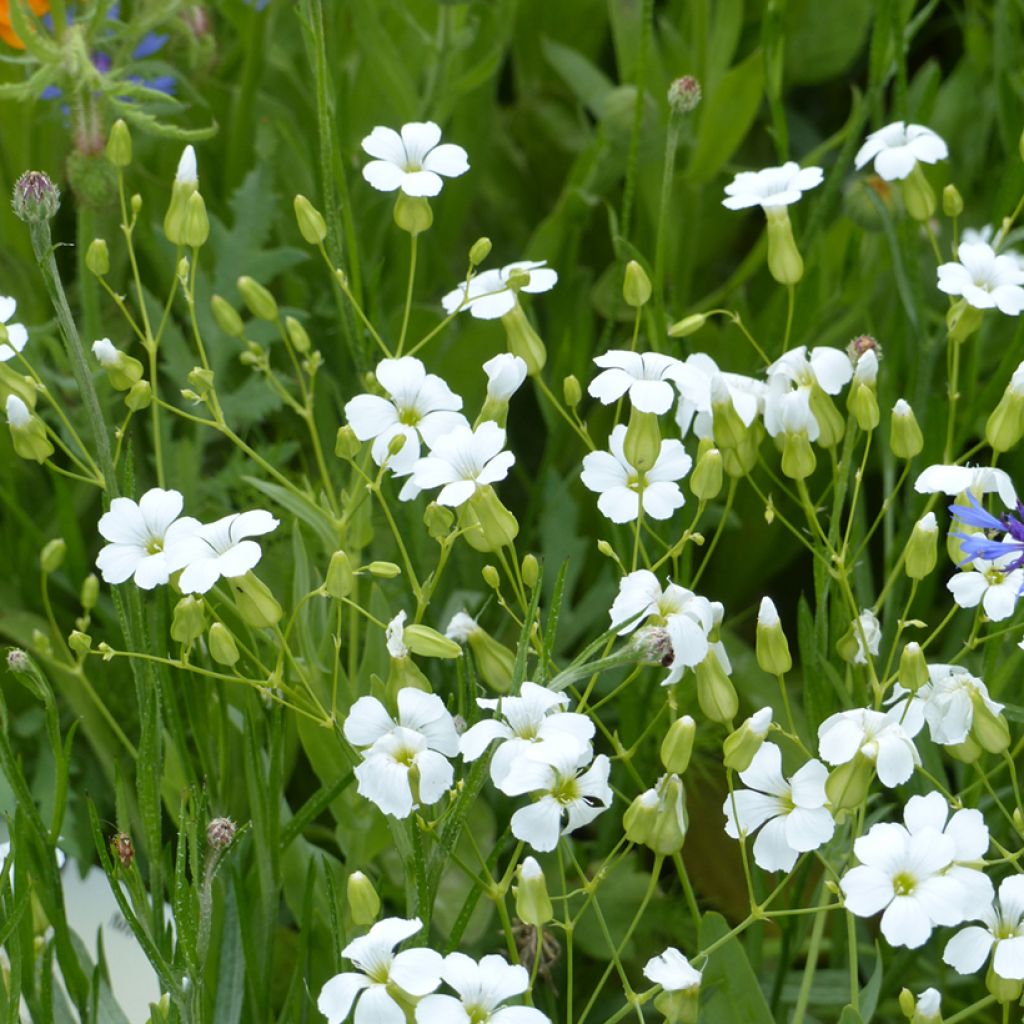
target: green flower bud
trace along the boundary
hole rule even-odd
[[[16,454],[25,459],[42,463],[54,453],[54,448],[47,435],[43,421],[29,410],[28,406],[15,394],[9,394],[6,403],[6,412],[13,445]]]
[[[143,376],[143,367],[140,361],[117,349],[107,337],[94,342],[92,346],[93,354],[103,369],[112,387],[119,391],[129,391]]]
[[[536,587],[539,580],[539,564],[537,558],[532,553],[528,553],[523,559],[521,565],[521,575],[524,583],[528,589],[532,590]]]
[[[366,566],[366,570],[373,576],[378,578],[389,579],[395,578],[401,575],[401,569],[396,563],[385,561],[373,561]]]
[[[436,502],[430,502],[424,511],[423,521],[431,538],[439,542],[443,540],[450,532],[456,516],[451,509]]]
[[[934,191],[925,176],[920,164],[917,162],[909,175],[901,181],[904,205],[910,217],[919,222],[925,222],[932,216],[936,208],[936,197]]]
[[[217,326],[229,337],[241,337],[244,331],[244,326],[241,318],[238,313],[230,303],[220,295],[216,294],[211,299],[211,310]]]
[[[851,760],[834,768],[829,774],[826,784],[826,794],[834,813],[844,810],[853,810],[861,806],[867,798],[874,772],[874,764],[858,752]]]
[[[999,754],[1009,748],[1010,738],[1008,723],[1002,714],[991,710],[977,690],[972,688],[970,697],[973,711],[973,715],[970,735],[982,749],[990,753]]]
[[[48,575],[57,571],[62,565],[66,555],[67,547],[66,542],[61,538],[55,538],[46,543],[42,549],[40,556],[40,567],[43,573]]]
[[[303,238],[309,245],[318,246],[325,240],[327,233],[326,223],[322,215],[305,196],[301,195],[294,196],[293,205],[298,227]]]
[[[311,342],[308,333],[302,324],[295,318],[291,316],[286,316],[285,321],[285,325],[289,340],[296,351],[300,354],[305,354],[309,352],[311,347]]]
[[[478,486],[468,501],[458,507],[460,524],[466,531],[463,535],[468,544],[475,550],[486,553],[495,551],[514,542],[519,530],[518,523],[514,516],[502,503],[490,485]]]
[[[479,676],[490,689],[498,693],[508,693],[512,686],[515,660],[515,654],[506,646],[502,644],[481,627],[477,627],[466,639],[473,654]]]
[[[962,743],[945,745],[944,750],[953,758],[965,764],[973,764],[981,758],[983,750],[970,733]]]
[[[381,905],[379,897],[370,879],[360,871],[355,871],[348,878],[346,888],[348,906],[354,924],[361,927],[366,927],[374,923],[379,914]]]
[[[15,184],[12,197],[12,209],[18,218],[28,224],[48,222],[57,214],[60,204],[60,190],[44,172],[28,171],[20,176]]]
[[[764,597],[761,602],[756,627],[756,657],[759,667],[768,674],[779,676],[791,671],[792,661],[788,641],[783,630],[774,602],[768,597]]]
[[[671,338],[683,338],[695,333],[701,329],[707,321],[707,315],[702,313],[695,313],[684,318],[670,326],[667,333]]]
[[[757,462],[761,440],[765,434],[763,428],[756,420],[747,431],[743,441],[737,446],[732,448],[721,447],[723,467],[727,475],[733,478],[740,478],[746,476],[752,469]]]
[[[483,580],[487,586],[495,590],[500,590],[500,577],[497,568],[491,564],[487,564],[482,568],[481,573]]]
[[[86,656],[90,651],[92,647],[92,638],[87,634],[76,629],[71,632],[68,637],[68,645],[70,649],[80,657]]]
[[[270,590],[253,572],[249,571],[242,576],[227,579],[234,597],[236,609],[243,621],[255,628],[270,628],[277,624],[283,616],[282,609]]]
[[[1024,812],[1022,812],[1020,808],[1015,808],[1012,814],[1012,823],[1015,830],[1020,836],[1024,836]]]
[[[662,741],[659,751],[661,762],[667,771],[680,775],[684,773],[689,765],[695,741],[696,727],[695,719],[688,715],[684,715],[672,723]]]
[[[420,624],[412,624],[404,627],[403,640],[412,653],[424,657],[444,659],[454,659],[461,656],[462,652],[459,644],[431,628]]]
[[[136,193],[131,196],[130,201],[130,206],[133,216],[137,217],[143,205],[143,201],[142,196]]]
[[[582,389],[579,381],[575,375],[569,374],[563,380],[563,397],[566,405],[570,408],[576,408],[579,404],[582,398]]]
[[[777,282],[787,285],[797,284],[803,276],[803,261],[795,242],[787,208],[783,206],[771,207],[766,210],[768,243],[768,251],[767,260],[770,273]]]
[[[890,447],[893,453],[897,458],[910,460],[915,457],[923,448],[923,436],[912,409],[905,400],[899,399],[894,406],[892,411],[890,435]]]
[[[914,525],[906,550],[904,568],[907,576],[914,580],[923,580],[935,569],[937,559],[938,526],[934,512],[929,512]]]
[[[682,115],[693,111],[700,103],[702,96],[702,88],[698,79],[691,75],[685,75],[673,80],[669,88],[667,98],[671,112],[676,115]]]
[[[433,213],[428,200],[423,197],[410,197],[403,192],[399,192],[394,208],[393,216],[395,224],[402,230],[414,236],[427,231],[433,223]]]
[[[106,157],[114,166],[123,168],[129,165],[132,159],[132,141],[129,129],[125,121],[119,118],[112,126],[108,138],[106,149]]]
[[[707,719],[724,724],[732,721],[738,710],[738,698],[734,687],[716,654],[713,650],[695,668],[698,702]]]
[[[985,438],[994,451],[1002,453],[1016,446],[1024,435],[1024,367],[1018,367],[995,409],[990,415],[985,425]]]
[[[901,1011],[908,1019],[912,1017],[914,1012],[916,1000],[912,992],[908,988],[904,988],[899,992],[898,1004]]]
[[[508,351],[526,361],[528,374],[535,377],[546,363],[546,349],[543,342],[529,321],[518,302],[513,309],[500,318],[505,329]]]
[[[491,251],[492,245],[491,240],[486,237],[481,237],[476,240],[469,252],[469,261],[471,266],[476,267],[480,266],[487,258]]]
[[[649,278],[643,267],[635,260],[631,260],[626,264],[623,287],[623,297],[627,305],[638,309],[644,306],[650,299],[652,292],[652,286]]]
[[[912,693],[916,693],[918,689],[930,681],[930,676],[926,660],[922,649],[917,642],[911,642],[905,645],[900,657],[898,671],[899,684]]]
[[[164,232],[169,241],[176,246],[189,244],[186,239],[186,230],[187,208],[190,197],[198,192],[198,179],[194,149],[190,145],[185,147],[180,160],[172,188],[170,200],[164,221]]]
[[[812,474],[816,467],[816,458],[805,431],[797,433],[787,432],[783,434],[783,446],[781,466],[784,475],[791,479],[798,480],[803,480]]]
[[[721,492],[723,481],[723,460],[721,452],[716,447],[708,447],[698,456],[694,470],[690,478],[690,484],[692,492],[699,500],[706,501],[713,500]]]
[[[688,819],[685,807],[685,790],[678,775],[670,774],[662,777],[655,788],[650,789],[636,797],[623,816],[623,827],[626,838],[631,842],[646,846],[660,856],[670,856],[682,850],[688,825]]]
[[[337,430],[334,452],[337,457],[350,461],[357,456],[361,448],[361,443],[350,425],[344,425]]]
[[[133,385],[128,391],[125,397],[125,404],[127,408],[134,412],[142,411],[150,406],[152,402],[152,389],[150,383],[145,380],[140,380]]]
[[[218,664],[229,667],[235,665],[239,659],[239,652],[235,641],[231,633],[224,624],[217,622],[210,627],[208,635],[208,646],[211,658]]]
[[[97,603],[99,594],[99,579],[94,573],[90,573],[84,579],[80,593],[80,602],[84,611],[88,612],[94,609]]]
[[[876,428],[880,421],[880,414],[876,394],[873,388],[864,383],[855,381],[851,386],[847,399],[847,408],[854,417],[860,429],[867,432]]]
[[[189,646],[195,642],[205,631],[207,624],[205,609],[205,602],[201,596],[187,595],[177,602],[172,615],[170,634],[173,639],[184,645]]]
[[[244,302],[252,315],[267,321],[276,321],[278,314],[278,306],[271,292],[249,276],[242,276],[237,279],[237,286]]]
[[[645,473],[653,467],[659,456],[661,447],[661,437],[658,416],[653,413],[641,412],[634,406],[631,410],[624,442],[624,453],[626,461],[640,473]]]
[[[959,299],[951,305],[946,315],[946,320],[948,332],[948,340],[950,344],[962,343],[980,328],[983,317],[983,312],[968,303],[966,299]]]
[[[819,425],[819,435],[816,442],[820,447],[828,449],[837,446],[845,434],[845,423],[832,398],[817,385],[813,385],[810,390],[809,403],[810,411]]]
[[[52,657],[52,644],[49,637],[42,631],[37,628],[32,631],[31,643],[34,650],[43,657]],[[100,644],[100,650],[105,646],[109,649],[109,645]]]
[[[182,244],[194,248],[198,248],[205,244],[209,236],[209,223],[204,200],[197,190],[191,194],[186,201],[181,235]]]
[[[772,708],[765,707],[744,721],[738,729],[734,731],[726,738],[723,748],[724,766],[738,772],[747,771],[754,757],[760,749],[772,723]]]
[[[349,557],[345,551],[339,550],[332,555],[328,568],[324,586],[328,595],[338,600],[346,598],[352,593],[355,587],[355,575]]]
[[[110,266],[109,252],[106,241],[101,238],[94,238],[87,249],[85,263],[90,272],[99,277],[103,277],[109,272]]]
[[[964,203],[961,195],[955,185],[951,183],[945,186],[942,193],[942,206],[944,215],[950,218],[956,218],[960,216],[964,208]]]
[[[1001,1004],[1009,1004],[1018,1002],[1024,990],[1024,981],[1004,978],[996,973],[993,964],[990,962],[986,977],[986,986],[991,995]]]
[[[553,909],[547,889],[544,875],[537,860],[531,856],[527,856],[516,869],[517,884],[514,888],[516,916],[526,924],[536,928],[541,928],[554,919]]]

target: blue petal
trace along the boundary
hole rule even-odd
[[[140,60],[149,57],[161,50],[169,39],[169,35],[163,34],[151,33],[146,34],[133,52],[133,59]]]
[[[961,540],[961,551],[970,556],[969,560],[981,558],[991,561],[1008,554],[1024,554],[1024,545],[1019,542],[1012,542],[994,541],[980,535],[969,535],[954,533],[951,535]]]
[[[985,510],[969,490],[966,497],[970,503],[970,507],[954,504],[949,507],[949,511],[964,524],[984,529],[1004,531],[1005,527],[1002,522]]]

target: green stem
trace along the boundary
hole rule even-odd
[[[402,355],[410,317],[417,262],[417,253],[418,233],[410,233],[410,263],[405,303],[402,323],[397,350],[397,356]]]
[[[803,1024],[810,998],[814,977],[816,970],[820,947],[828,911],[820,910],[815,917],[812,929],[805,967],[791,1024]]]

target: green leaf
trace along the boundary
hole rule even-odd
[[[550,65],[572,91],[580,103],[597,119],[603,115],[605,101],[616,85],[598,68],[578,51],[550,39],[544,38],[541,44],[543,54]]]
[[[335,531],[326,513],[321,510],[308,498],[304,499],[279,484],[268,482],[255,477],[245,476],[244,481],[276,502],[311,527],[324,544],[325,551],[333,551],[336,545]]]
[[[224,912],[217,973],[216,999],[213,1024],[238,1024],[241,1018],[244,996],[244,979],[245,965],[235,891],[233,887],[226,887]]]
[[[856,1009],[851,1005],[847,1005],[843,1010],[840,1016],[838,1024],[864,1024],[863,1019]]]
[[[707,182],[716,175],[731,157],[748,132],[761,105],[764,75],[762,53],[758,48],[724,76],[704,105],[695,148],[688,170],[689,177],[697,182]]]
[[[713,953],[703,971],[701,1017],[702,1024],[736,1024],[739,1020],[745,1024],[774,1024],[774,1019],[742,946],[736,938],[732,938]],[[703,915],[699,933],[699,947],[705,948],[722,939],[731,929],[721,914],[710,912]]]

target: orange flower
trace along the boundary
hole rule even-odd
[[[24,43],[13,30],[11,24],[9,8],[10,0],[0,0],[0,37],[10,46],[19,49],[24,49]],[[27,0],[29,7],[34,15],[40,15],[49,12],[49,0]],[[23,2],[23,0],[16,0],[16,2]]]

